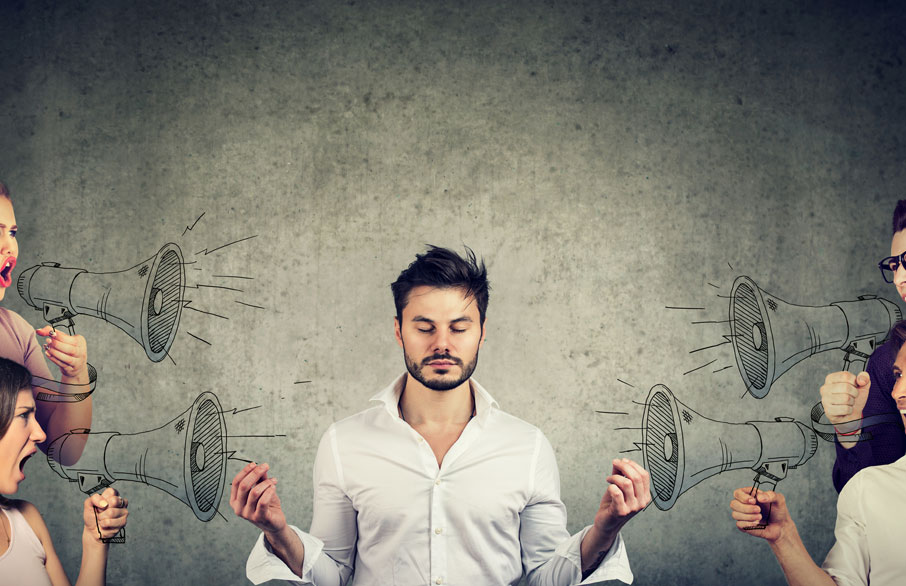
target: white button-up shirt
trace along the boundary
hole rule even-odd
[[[272,552],[261,535],[247,561],[247,577],[256,584],[275,579],[322,586],[345,585],[354,571],[354,585],[440,585],[465,586],[518,584],[524,571],[531,585],[575,585],[617,579],[631,584],[632,574],[620,535],[596,570],[582,583],[580,544],[589,527],[570,537],[566,529],[566,510],[560,499],[559,475],[552,447],[539,429],[499,410],[497,403],[475,380],[471,380],[477,412],[439,465],[427,441],[399,417],[397,408],[405,374],[372,399],[381,404],[332,425],[321,438],[314,466],[314,495],[313,518],[309,534],[293,527],[305,547],[301,580]]]
[[[889,465],[867,467],[860,471],[845,485],[838,498],[835,532],[836,542],[828,554],[822,567],[831,575],[837,584],[849,586],[858,585],[886,586],[903,585],[906,572],[906,558],[903,553],[903,547],[906,542],[906,508],[902,503],[906,489],[906,456]]]

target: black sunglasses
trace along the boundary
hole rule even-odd
[[[879,268],[885,281],[888,283],[893,283],[893,278],[896,271],[901,265],[906,267],[906,251],[897,256],[893,256],[885,258],[878,263]]]

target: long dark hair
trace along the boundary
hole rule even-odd
[[[11,360],[4,358],[0,358],[0,439],[4,436],[12,421],[15,411],[19,391],[23,389],[30,389],[32,384],[30,372],[23,366]]]

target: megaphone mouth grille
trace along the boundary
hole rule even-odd
[[[741,276],[735,284],[731,297],[731,312],[730,316],[732,340],[737,362],[749,392],[760,398],[764,396],[769,382],[769,370],[771,370],[771,344],[770,335],[760,300],[760,294],[756,285],[747,278]]]
[[[182,258],[175,246],[168,246],[163,248],[155,260],[157,266],[153,277],[149,282],[149,290],[146,297],[147,349],[150,357],[160,359],[165,355],[175,335],[175,329],[179,319],[182,307],[181,294],[183,279]]]
[[[205,393],[197,401],[190,432],[187,437],[187,485],[191,487],[188,495],[194,512],[200,520],[209,520],[216,512],[216,508],[221,498],[225,479],[226,449],[226,433],[224,419],[219,405],[213,395]]]
[[[646,467],[650,473],[656,505],[662,509],[670,508],[678,496],[678,479],[682,475],[683,457],[681,442],[681,431],[678,427],[675,417],[676,409],[671,395],[657,386],[652,391],[646,405],[643,427],[645,431],[643,446],[643,454]]]

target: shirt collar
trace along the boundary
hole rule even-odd
[[[398,405],[407,374],[403,373],[384,389],[373,396],[370,401],[382,402],[387,412],[395,418],[399,417]],[[495,399],[475,380],[470,377],[469,382],[474,393],[476,412],[476,417],[481,424],[485,423],[492,409],[499,409],[499,405]]]

